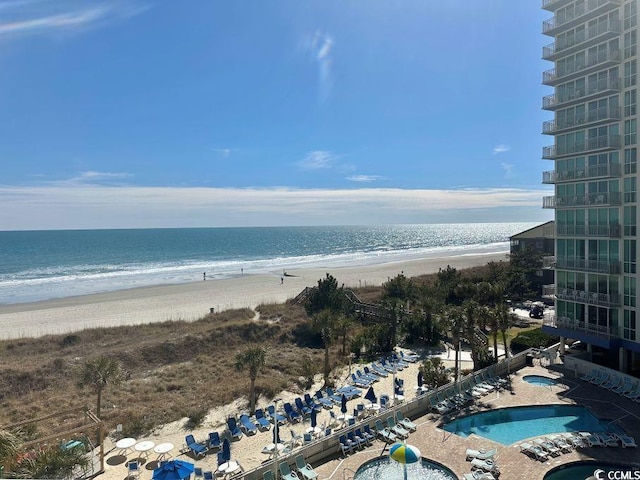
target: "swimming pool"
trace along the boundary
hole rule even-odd
[[[540,386],[551,386],[556,385],[557,381],[554,379],[549,377],[538,375],[526,375],[522,377],[524,381],[533,385]]]
[[[566,480],[585,479],[591,477],[604,479],[609,478],[606,474],[611,471],[632,472],[640,471],[639,467],[632,467],[599,462],[588,461],[581,461],[563,465],[553,469],[544,476],[544,480]],[[601,470],[606,473],[598,477],[593,476],[596,470]],[[610,478],[634,478],[634,475],[627,477],[619,476]]]
[[[404,465],[397,462],[386,457],[380,457],[362,464],[358,469],[353,480],[403,480],[404,476]],[[458,477],[448,468],[436,462],[423,459],[422,462],[407,465],[407,478],[430,480],[457,480]]]
[[[446,424],[442,428],[446,431],[464,437],[475,434],[505,445],[510,445],[527,438],[559,432],[576,431],[592,431],[599,432],[614,429],[606,422],[600,420],[583,407],[568,405],[545,405],[543,406],[533,406],[513,407],[494,410],[474,414],[460,418]]]

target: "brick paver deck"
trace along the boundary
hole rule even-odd
[[[581,460],[592,460],[630,465],[640,465],[640,453],[639,449],[616,447],[597,447],[574,450],[543,462],[534,459],[520,452],[516,445],[506,446],[475,435],[465,438],[447,432],[437,427],[444,419],[439,415],[428,413],[422,417],[411,419],[419,425],[417,431],[411,434],[407,442],[418,447],[424,457],[446,465],[460,478],[471,471],[471,464],[465,460],[465,449],[497,448],[498,452],[496,459],[501,472],[500,480],[521,479],[543,479],[545,473],[559,465]],[[559,404],[575,404],[588,407],[599,418],[618,422],[640,445],[640,405],[619,395],[581,380],[559,365],[544,367],[537,365],[523,368],[511,376],[511,389],[489,394],[479,399],[470,407],[456,414],[462,416],[479,411],[513,406]],[[383,455],[387,455],[389,451],[382,452],[383,446],[382,442],[375,442],[373,446],[344,458],[339,456],[315,468],[321,479],[347,480],[352,478],[358,467],[368,460]],[[523,381],[522,377],[531,373],[558,378],[558,384],[551,387],[536,386]]]

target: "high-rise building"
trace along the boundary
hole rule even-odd
[[[545,318],[543,330],[565,338],[580,339],[593,352],[598,351],[609,365],[622,371],[636,370],[640,365],[640,338],[637,332],[636,306],[637,298],[637,148],[638,127],[637,100],[638,39],[637,0],[542,0],[542,8],[554,14],[542,25],[542,32],[554,40],[543,48],[543,58],[554,63],[553,68],[543,72],[543,83],[555,90],[543,98],[543,106],[554,118],[543,123],[542,132],[553,137],[553,144],[543,148],[543,158],[553,161],[553,169],[543,173],[543,183],[555,185],[555,195],[543,198],[543,208],[555,209],[555,284],[548,287],[546,294],[555,296],[555,315]]]

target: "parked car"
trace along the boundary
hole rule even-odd
[[[531,318],[538,319],[542,319],[544,315],[544,308],[540,305],[535,305],[530,309],[529,313],[529,317]]]

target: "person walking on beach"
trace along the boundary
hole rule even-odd
[[[203,281],[206,281],[206,272],[204,272],[203,275]]]
[[[281,286],[283,284],[284,278],[285,277],[281,276]]]

